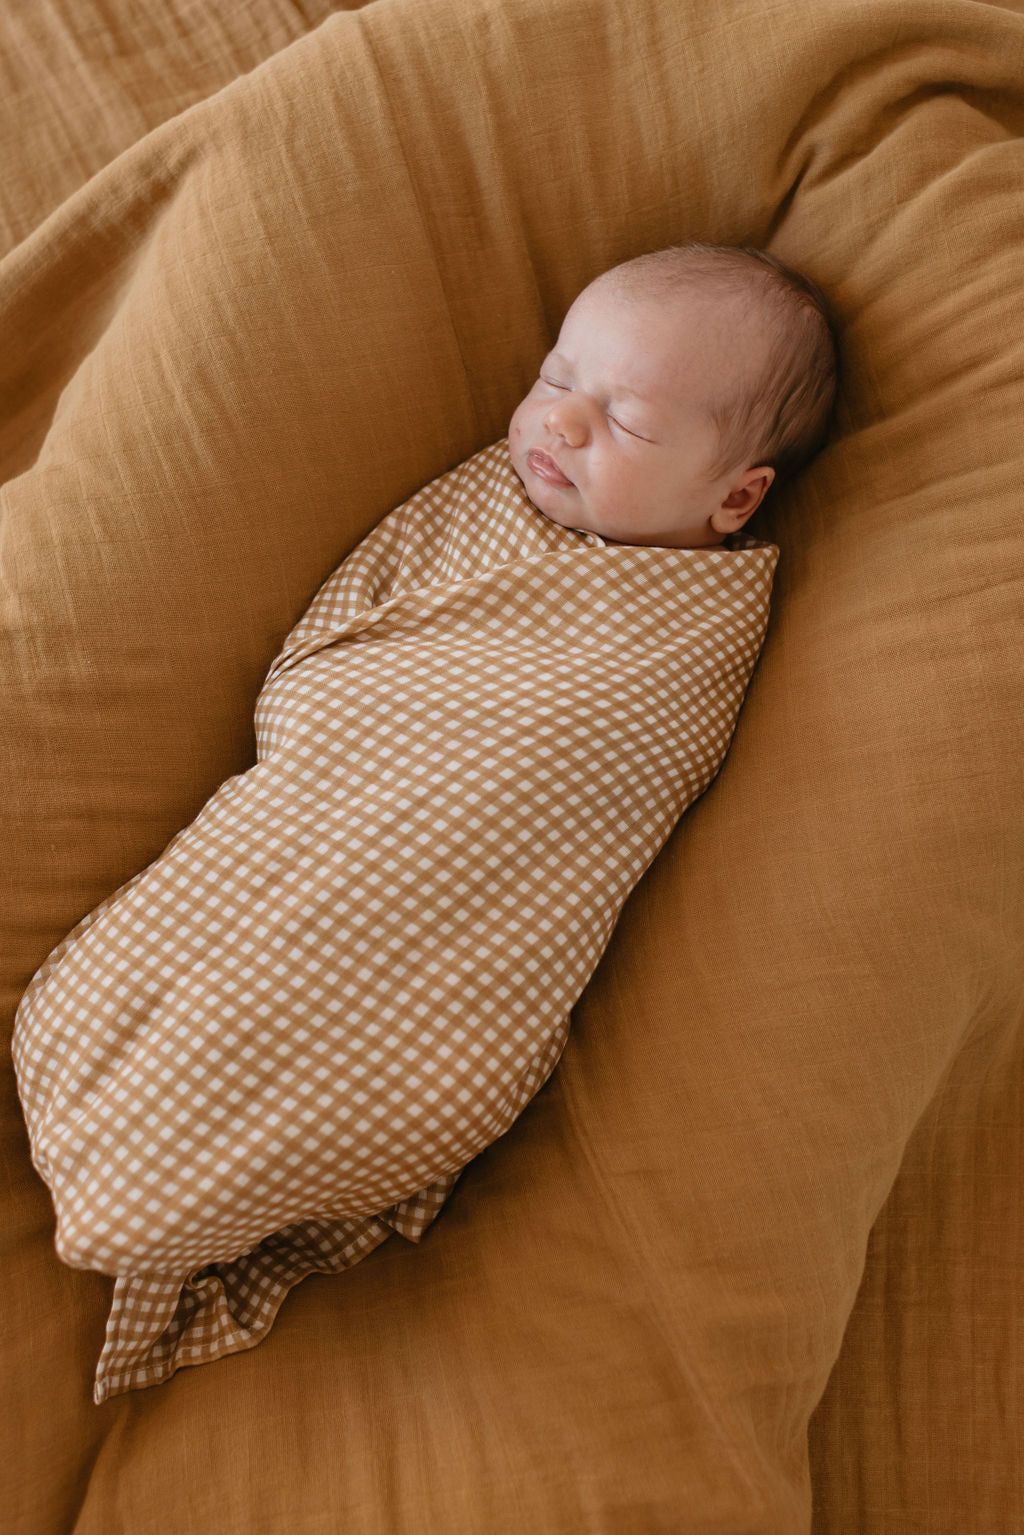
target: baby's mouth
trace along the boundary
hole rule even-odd
[[[572,485],[572,481],[565,476],[554,461],[547,455],[537,450],[532,450],[527,454],[526,461],[527,465],[537,477],[554,486],[561,487],[567,487]]]

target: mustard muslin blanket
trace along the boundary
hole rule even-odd
[[[57,1252],[67,1264],[117,1276],[94,1399],[164,1380],[178,1368],[252,1346],[267,1332],[288,1289],[309,1272],[348,1268],[395,1231],[418,1242],[471,1159],[506,1131],[552,1072],[566,1043],[570,1011],[593,972],[626,898],[685,810],[718,771],[764,637],[778,548],[743,535],[708,551],[624,546],[549,522],[527,499],[502,441],[471,457],[386,516],[328,578],[272,663],[256,704],[257,764],[225,782],[161,855],[83,919],[38,970],[19,1008],[13,1052],[35,1166],[53,1192]]]

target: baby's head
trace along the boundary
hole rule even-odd
[[[566,316],[554,349],[544,358],[537,381],[511,417],[508,436],[511,461],[536,509],[563,526],[591,530],[614,542],[684,548],[715,546],[744,525],[774,481],[793,476],[819,449],[827,431],[836,388],[837,360],[834,330],[824,298],[817,286],[772,255],[746,248],[693,244],[648,253],[604,272],[579,294]]]

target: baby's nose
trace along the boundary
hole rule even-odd
[[[589,431],[585,407],[574,395],[565,395],[553,402],[543,418],[543,425],[546,430],[561,437],[572,448],[582,447],[588,439]]]

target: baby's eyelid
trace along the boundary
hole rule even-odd
[[[650,441],[646,437],[630,428],[620,421],[609,412],[609,418],[616,426],[638,440]],[[556,381],[546,377],[541,373],[539,377],[540,382],[560,390],[568,390],[571,386]]]

